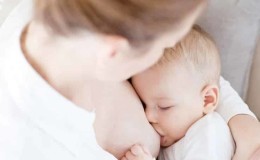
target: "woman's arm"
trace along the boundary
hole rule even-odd
[[[260,159],[260,125],[258,121],[256,119],[249,115],[236,115],[228,123],[230,128],[233,135],[233,137],[236,143],[236,151],[233,160],[247,160],[251,158],[249,157],[254,157]],[[255,151],[258,150],[258,152]],[[255,154],[255,155],[252,154],[256,153]]]
[[[222,78],[221,77],[220,86],[220,100],[219,105],[217,110],[225,120],[228,124],[231,130],[234,139],[236,144],[236,151],[233,160],[245,160],[250,158],[260,145],[260,125],[255,116],[249,109],[248,107],[239,96],[236,92],[227,81]]]

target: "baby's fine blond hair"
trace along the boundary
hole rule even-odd
[[[205,84],[219,84],[220,72],[221,69],[219,53],[215,43],[209,35],[209,34],[204,31],[196,24],[187,35],[178,43],[173,47],[166,48],[164,51],[164,54],[160,60],[158,61],[157,66],[160,66],[165,64],[172,63],[180,62],[186,64],[189,69],[202,78]]]

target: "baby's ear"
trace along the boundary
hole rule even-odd
[[[208,85],[202,90],[201,94],[202,92],[202,96],[204,103],[204,108],[203,113],[206,114],[213,112],[216,108],[218,103],[219,95],[219,89],[217,85]]]

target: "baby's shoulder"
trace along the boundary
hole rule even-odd
[[[229,132],[229,128],[227,124],[221,116],[217,112],[213,112],[213,113],[208,114],[203,117],[193,124],[188,130],[186,134],[187,137],[190,134],[197,134],[197,132],[202,133],[200,132],[204,132],[208,133],[210,131],[216,131],[220,130]]]
[[[199,157],[199,155],[203,157],[208,157],[205,159],[213,159],[211,160],[220,159],[229,159],[233,156],[234,150],[234,142],[229,128],[227,124],[224,120],[218,113],[214,112],[205,116],[192,125],[187,132],[184,138],[183,139],[183,147],[182,152],[185,157],[194,156],[196,153]]]

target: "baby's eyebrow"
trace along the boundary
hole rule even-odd
[[[162,101],[169,101],[173,102],[174,101],[172,97],[160,96],[161,97],[157,97],[156,99]]]
[[[176,103],[176,99],[175,101],[171,96],[171,98],[167,97],[160,97],[156,99],[158,100],[157,101],[161,103],[165,103],[168,104],[170,103],[171,105]]]
[[[144,110],[148,105],[150,107],[155,106],[157,105],[146,104],[142,99],[141,102],[143,106]]]

